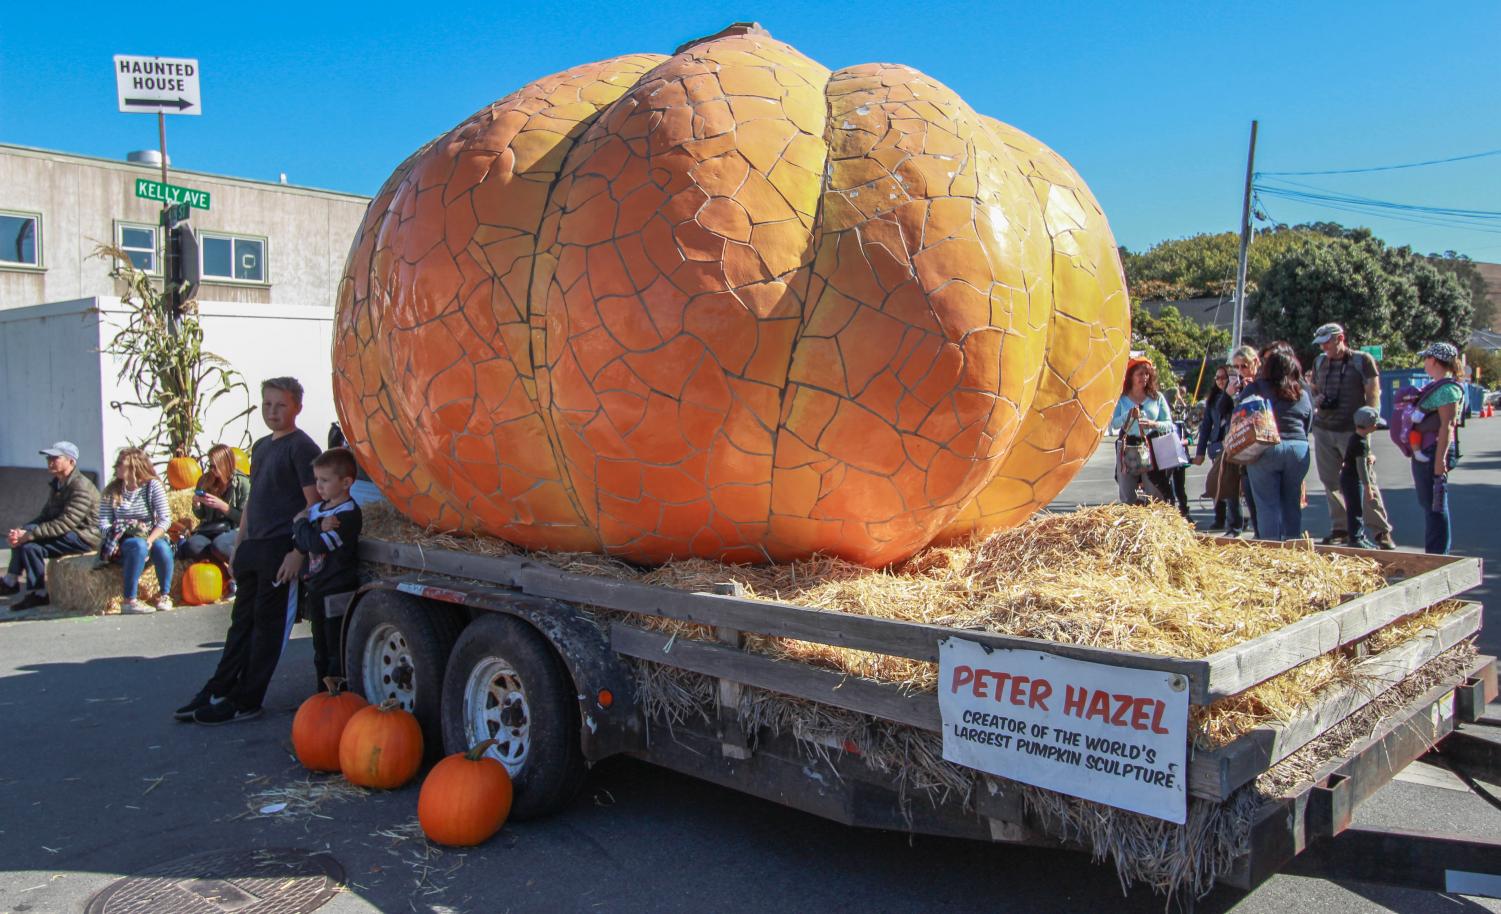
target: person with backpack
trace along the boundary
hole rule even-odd
[[[1392,425],[1393,439],[1400,449],[1411,458],[1412,473],[1418,501],[1425,518],[1424,551],[1431,554],[1448,554],[1452,545],[1448,493],[1448,474],[1460,458],[1457,428],[1466,394],[1463,383],[1459,380],[1461,361],[1457,348],[1449,343],[1435,342],[1418,354],[1431,381],[1415,394],[1407,390],[1400,392]]]
[[[1315,411],[1311,436],[1315,470],[1325,490],[1330,518],[1329,534],[1320,541],[1325,545],[1344,545],[1360,532],[1347,529],[1348,513],[1340,480],[1348,446],[1354,439],[1356,413],[1364,407],[1379,411],[1381,397],[1379,368],[1374,358],[1366,352],[1351,349],[1347,344],[1344,328],[1338,323],[1328,323],[1319,327],[1312,342],[1323,350],[1315,359],[1309,378]],[[1373,483],[1360,489],[1362,503],[1360,514],[1372,540],[1382,549],[1396,549],[1392,529],[1379,485],[1374,480],[1374,467],[1369,467]]]

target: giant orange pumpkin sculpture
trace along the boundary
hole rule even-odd
[[[633,55],[578,67],[534,82],[476,114],[402,163],[369,207],[340,284],[334,360],[338,415],[366,470],[395,505],[417,522],[497,536],[529,548],[600,550],[648,563],[692,555],[735,561],[782,560],[824,551],[874,566],[901,559],[931,542],[1018,523],[1058,493],[1096,447],[1118,390],[1128,343],[1128,304],[1115,244],[1102,213],[1077,173],[1038,140],[973,110],[943,84],[903,65],[866,64],[832,72],[754,26],[738,25],[665,56]]]

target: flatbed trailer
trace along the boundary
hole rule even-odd
[[[913,802],[896,775],[871,768],[853,746],[829,745],[816,752],[789,735],[747,731],[738,710],[744,689],[759,689],[926,731],[942,732],[937,696],[746,651],[746,634],[779,637],[936,662],[942,640],[956,637],[990,648],[1019,649],[1181,676],[1193,705],[1203,706],[1244,691],[1323,654],[1361,641],[1383,626],[1480,584],[1479,559],[1318,547],[1320,551],[1363,555],[1381,564],[1389,585],[1204,659],[1187,659],[1051,642],[821,610],[742,596],[734,583],[694,592],[569,572],[521,555],[494,556],[365,539],[360,556],[374,571],[365,587],[329,605],[343,619],[346,671],[352,687],[370,699],[393,698],[417,716],[431,750],[460,751],[491,737],[515,784],[514,817],[530,818],[558,811],[575,797],[591,763],[624,755],[849,825],[996,842],[1085,849],[1077,835],[1029,805],[1001,779],[975,770],[969,798]],[[1286,791],[1259,803],[1245,848],[1219,882],[1249,890],[1310,848],[1351,830],[1354,810],[1417,757],[1454,745],[1482,778],[1497,778],[1501,726],[1481,721],[1498,691],[1495,658],[1482,656],[1380,717],[1370,734]],[[1481,605],[1469,602],[1434,628],[1358,662],[1356,684],[1328,690],[1303,716],[1285,724],[1263,725],[1214,751],[1190,751],[1187,793],[1219,803],[1364,708],[1380,693],[1479,631]],[[1501,844],[1471,838],[1420,836],[1382,846],[1405,863],[1375,870],[1430,888],[1457,872],[1472,885],[1501,885]],[[649,722],[637,699],[636,666],[646,661],[712,677],[717,701],[713,716],[663,727]],[[638,624],[646,616],[698,624],[712,632],[712,640],[681,638]]]

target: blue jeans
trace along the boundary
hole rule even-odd
[[[46,565],[48,558],[88,552],[92,549],[76,532],[70,531],[60,537],[46,538],[25,543],[12,550],[8,570],[9,575],[18,575],[24,570],[28,586],[33,590],[45,589]]]
[[[1305,440],[1285,440],[1271,448],[1247,468],[1256,510],[1256,519],[1260,538],[1277,541],[1295,538],[1302,535],[1301,512],[1302,484],[1311,464],[1309,443]]]
[[[227,566],[233,551],[236,533],[233,529],[211,538],[200,534],[192,534],[179,546],[179,557],[189,562],[212,558]]]
[[[120,542],[119,560],[123,568],[124,599],[129,600],[137,599],[140,578],[145,568],[148,552],[145,538],[133,537]],[[149,556],[156,573],[163,594],[168,593],[172,585],[173,563],[172,548],[163,536],[154,541],[149,548]]]
[[[1434,494],[1435,473],[1432,458],[1423,461],[1411,460],[1412,475],[1418,500],[1425,519],[1425,553],[1444,555],[1449,554],[1452,545],[1447,485],[1439,500],[1435,503]],[[1451,467],[1453,453],[1451,448]]]

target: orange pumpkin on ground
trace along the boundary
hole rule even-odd
[[[338,755],[339,767],[346,779],[357,786],[395,790],[410,781],[420,769],[424,751],[421,727],[413,715],[399,707],[395,699],[391,699],[377,706],[368,706],[355,712],[346,723],[340,737]]]
[[[453,846],[471,846],[483,843],[500,829],[509,814],[513,793],[511,780],[503,764],[484,754],[494,740],[486,740],[467,752],[450,755],[436,764],[424,780],[419,797],[418,812],[419,823],[428,839],[437,843]]]
[[[341,736],[349,720],[369,703],[360,695],[343,689],[344,679],[329,676],[325,681],[329,691],[315,694],[304,701],[299,707],[292,724],[292,744],[299,763],[313,771],[336,772],[341,770],[340,757]]]
[[[198,461],[190,457],[184,456],[172,457],[167,466],[167,480],[170,487],[175,490],[192,489],[202,475],[202,468]]]
[[[752,25],[737,25],[666,55],[635,54],[577,67],[539,80],[489,106],[404,161],[373,200],[353,244],[338,293],[333,386],[340,420],[363,466],[394,506],[419,523],[500,537],[529,548],[603,551],[646,563],[693,555],[732,561],[784,560],[822,551],[878,567],[930,544],[1019,523],[1063,488],[1098,445],[1120,387],[1129,341],[1129,307],[1116,246],[1102,212],[1074,169],[1035,138],[975,111],[943,84],[906,66],[867,63],[832,72]]]
[[[181,581],[182,602],[187,605],[204,605],[218,602],[224,595],[224,577],[221,568],[212,562],[202,561],[191,565],[184,571]]]

